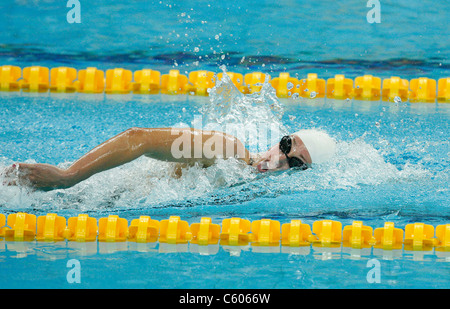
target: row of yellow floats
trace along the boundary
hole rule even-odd
[[[243,246],[250,243],[254,246],[279,246],[280,242],[282,246],[296,247],[307,246],[338,247],[342,246],[357,249],[373,247],[387,250],[400,249],[404,246],[407,250],[427,251],[435,247],[439,251],[450,252],[450,224],[436,226],[436,236],[434,226],[421,223],[414,223],[406,225],[404,230],[395,227],[393,222],[386,222],[383,227],[377,228],[373,231],[372,227],[364,226],[362,221],[354,221],[351,225],[345,226],[343,230],[341,222],[330,220],[323,220],[315,221],[312,228],[300,220],[293,220],[280,226],[280,221],[268,219],[257,220],[252,222],[248,220],[239,218],[224,219],[221,226],[212,222],[211,218],[202,217],[200,223],[189,224],[178,216],[172,216],[167,220],[158,221],[145,216],[132,220],[129,227],[126,219],[113,215],[99,219],[97,224],[97,219],[84,214],[69,218],[66,225],[66,219],[53,213],[38,217],[34,215],[21,212],[8,215],[6,226],[6,217],[0,213],[0,236],[11,241],[28,241],[36,239],[38,241],[69,241],[88,242],[97,240],[103,242],[118,242],[129,241],[141,243],[154,242],[173,244],[191,243],[201,245],[209,245],[216,244],[220,241],[221,245],[234,246]]]
[[[183,94],[208,95],[208,90],[215,85],[215,73],[203,70],[190,72],[188,76],[180,74],[179,70],[172,70],[167,74],[162,75],[159,71],[148,69],[139,70],[134,72],[121,68],[110,69],[105,72],[94,67],[90,67],[78,71],[74,68],[64,67],[49,68],[40,66],[33,66],[22,69],[16,66],[6,65],[0,67],[0,91],[15,91],[19,90],[35,92],[70,92],[93,93],[130,93],[153,94],[157,93],[170,94]],[[270,84],[275,88],[278,97],[285,98],[296,96],[311,98],[327,97],[334,99],[379,100],[389,101],[434,102],[450,102],[450,77],[442,78],[437,81],[433,79],[422,77],[409,81],[395,76],[384,79],[370,75],[356,77],[354,81],[340,74],[328,79],[321,79],[314,73],[307,74],[306,78],[298,79],[285,72],[273,79],[268,75]],[[246,74],[227,72],[232,81],[242,93],[252,93],[260,91],[267,75],[259,71]],[[218,73],[217,78],[221,79],[224,73]]]

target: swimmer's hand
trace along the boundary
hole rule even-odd
[[[50,164],[31,164],[19,163],[7,168],[2,174],[6,180],[6,185],[28,185],[38,190],[47,191],[55,189],[66,188],[70,187],[73,185],[70,180],[66,171]]]

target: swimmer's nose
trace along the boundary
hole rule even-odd
[[[281,156],[275,156],[271,157],[271,158],[267,164],[268,164],[268,169],[271,170],[276,170],[284,167],[287,161],[287,158],[283,155]]]
[[[287,158],[285,154],[283,153],[278,153],[280,154],[276,154],[272,156],[271,157],[271,164],[273,167],[274,168],[279,168],[283,166],[287,161]]]
[[[278,166],[277,162],[272,160],[264,160],[258,164],[258,169],[261,171],[266,171],[276,169]]]

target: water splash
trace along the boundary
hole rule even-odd
[[[288,130],[283,124],[281,120],[284,113],[284,108],[280,103],[277,98],[275,89],[270,84],[267,77],[265,82],[260,85],[261,89],[259,92],[251,94],[244,94],[235,86],[230,78],[226,73],[226,67],[222,66],[223,75],[222,79],[217,79],[216,84],[210,91],[210,103],[201,108],[200,111],[203,120],[201,129],[222,131],[237,137],[247,146],[250,151],[258,152],[266,150],[268,146],[275,144],[282,136],[287,134]]]

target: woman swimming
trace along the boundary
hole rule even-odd
[[[293,168],[304,170],[310,167],[314,164],[324,162],[333,156],[336,143],[327,133],[316,130],[302,130],[288,136],[284,136],[281,141],[262,154],[251,154],[239,139],[223,132],[193,129],[163,128],[130,128],[99,145],[77,160],[69,168],[64,169],[48,164],[34,164],[18,163],[6,169],[3,173],[6,178],[11,178],[17,171],[17,178],[8,180],[8,185],[27,184],[37,189],[48,190],[71,187],[95,174],[121,165],[143,156],[158,160],[178,163],[174,175],[181,176],[181,167],[198,163],[205,167],[212,165],[218,159],[225,159],[233,157],[254,167],[260,172],[279,171]]]

